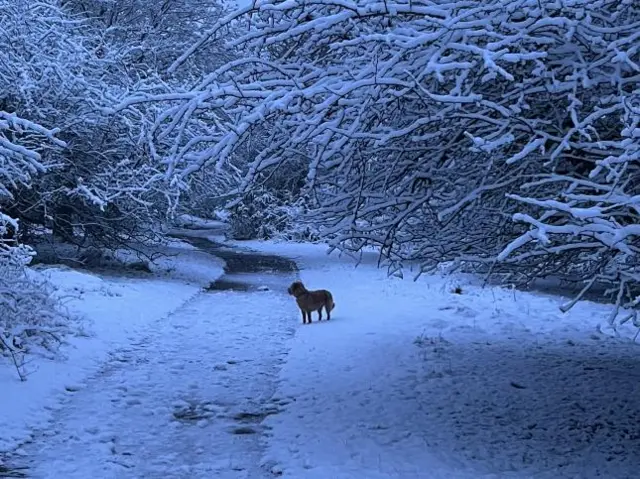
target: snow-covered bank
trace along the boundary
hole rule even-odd
[[[608,306],[583,301],[566,315],[558,311],[563,298],[494,288],[483,289],[454,277],[425,276],[416,282],[389,278],[375,267],[375,255],[366,255],[357,269],[350,259],[326,255],[324,246],[261,242],[241,243],[246,246],[295,258],[307,287],[332,290],[337,305],[331,321],[299,327],[282,374],[278,394],[288,402],[281,413],[266,419],[272,429],[264,464],[288,478],[366,478],[593,477],[636,477],[640,460],[634,452],[640,444],[637,368],[640,364],[640,349],[628,339],[636,332],[630,327],[621,331],[625,339],[613,337],[601,326],[607,324]]]
[[[177,217],[174,222],[176,227],[188,228],[197,229],[195,228],[204,229],[213,229],[224,230],[228,228],[228,224],[221,219],[206,219],[187,214],[182,214]]]
[[[207,284],[223,274],[223,263],[218,259],[195,250],[188,245],[175,242],[164,250],[169,255],[159,259],[155,267],[154,274],[139,278],[106,277],[64,268],[39,269],[55,286],[71,312],[83,318],[80,335],[68,339],[68,343],[62,346],[60,359],[52,361],[32,356],[26,366],[28,377],[26,382],[20,382],[10,364],[4,363],[0,370],[0,453],[12,450],[30,438],[34,430],[44,428],[52,417],[53,413],[65,396],[82,387],[83,382],[118,348],[134,341],[155,321],[160,320],[189,300]]]

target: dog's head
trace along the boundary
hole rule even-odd
[[[305,288],[302,282],[300,281],[295,281],[289,286],[288,291],[287,289],[289,295],[295,296],[300,292],[305,290]]]

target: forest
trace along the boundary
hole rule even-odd
[[[62,257],[80,267],[90,267],[120,248],[146,253],[164,240],[166,230],[181,214],[228,221],[232,238],[322,242],[351,255],[374,249],[390,275],[405,275],[409,264],[415,272],[461,271],[475,273],[500,284],[521,285],[549,276],[580,284],[582,291],[566,309],[597,285],[615,305],[609,322],[639,325],[638,308],[640,225],[640,4],[633,0],[256,0],[243,7],[217,0],[0,0],[0,355],[26,350],[48,351],[66,333],[66,312],[52,294],[52,286],[33,273],[31,265]]]

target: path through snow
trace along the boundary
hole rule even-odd
[[[636,478],[640,471],[640,385],[638,381],[639,347],[627,339],[635,334],[634,328],[620,328],[620,339],[606,335],[597,326],[607,322],[609,306],[583,302],[564,316],[559,310],[562,298],[495,288],[482,289],[463,277],[426,276],[417,281],[389,278],[375,266],[376,255],[366,254],[358,268],[349,260],[327,257],[323,248],[312,245],[256,243],[251,246],[296,258],[302,279],[311,288],[331,288],[337,305],[331,321],[298,328],[282,372],[278,395],[296,398],[277,415],[269,416],[264,422],[272,428],[264,462],[287,479],[483,479]]]
[[[260,423],[266,416],[278,412],[281,404],[269,401],[275,390],[278,371],[286,353],[285,341],[294,331],[297,317],[291,301],[284,293],[293,276],[289,274],[264,274],[242,279],[272,286],[272,290],[248,292],[228,291],[204,292],[163,320],[131,346],[118,351],[99,373],[86,383],[69,392],[67,403],[50,428],[21,451],[25,458],[31,458],[28,475],[34,479],[57,478],[73,479],[102,478],[250,478],[264,477],[260,468],[262,427]]]
[[[388,278],[383,270],[375,269],[375,257],[366,253],[358,269],[352,261],[326,257],[323,246],[264,243],[250,243],[251,247],[296,259],[307,287],[331,289],[337,304],[331,320],[301,326],[294,302],[283,291],[293,275],[235,274],[216,284],[232,286],[243,281],[267,283],[271,291],[228,291],[203,293],[154,328],[134,346],[119,352],[95,378],[69,394],[67,405],[47,433],[22,452],[32,459],[29,473],[34,479],[119,478],[265,478],[279,475],[286,479],[339,479],[636,478],[640,469],[640,400],[638,346],[627,339],[636,333],[629,324],[619,330],[620,338],[605,327],[610,307],[583,301],[564,316],[558,311],[562,298],[495,288],[480,289],[469,278],[429,276],[416,281]]]

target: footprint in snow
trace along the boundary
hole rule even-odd
[[[65,385],[65,390],[72,393],[80,391],[82,388],[83,390],[83,386],[78,384],[67,384],[69,385]]]

